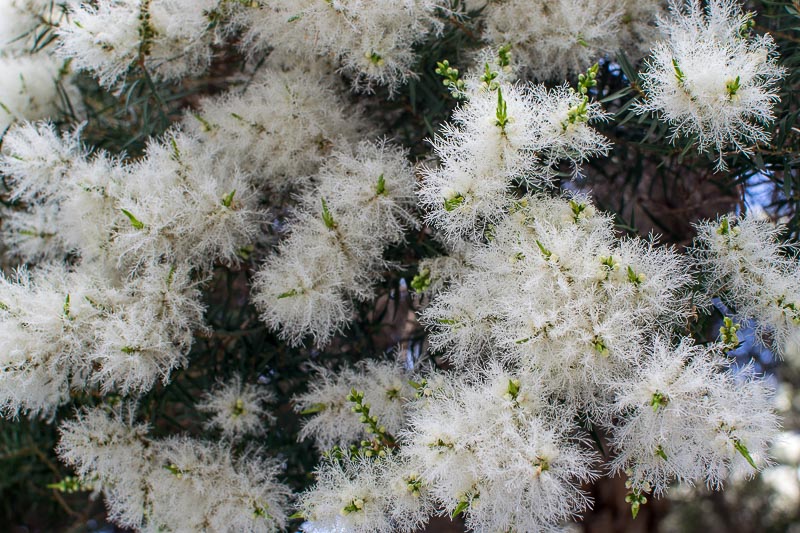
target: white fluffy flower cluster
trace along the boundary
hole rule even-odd
[[[216,264],[238,264],[266,222],[264,189],[278,198],[273,228],[284,237],[252,278],[251,299],[269,328],[294,347],[310,339],[318,349],[347,327],[361,303],[373,300],[383,272],[396,267],[385,252],[418,226],[414,210],[417,197],[448,256],[425,259],[410,288],[428,297],[420,315],[433,361],[449,370],[416,371],[398,362],[365,361],[335,372],[320,366],[293,407],[307,418],[299,435],[325,453],[314,487],[298,497],[305,531],[406,532],[417,530],[435,513],[462,516],[475,531],[548,531],[581,514],[592,504],[583,487],[603,473],[626,475],[633,515],[651,493],[659,497],[676,481],[720,487],[731,473],[751,473],[768,463],[767,447],[777,427],[768,388],[749,368],[737,373],[725,357],[736,327],[726,322],[720,342],[700,346],[688,335],[696,308],[711,305],[697,283],[733,307],[741,320],[757,320],[778,353],[800,352],[800,290],[796,260],[776,239],[779,230],[747,218],[728,217],[699,226],[698,246],[690,257],[648,239],[618,237],[611,217],[598,212],[586,196],[548,191],[553,177],[609,150],[609,143],[592,125],[607,117],[594,95],[598,65],[579,76],[577,88],[515,83],[509,49],[529,64],[530,73],[541,78],[575,71],[615,48],[635,49],[650,32],[659,1],[578,0],[489,2],[483,10],[483,36],[500,47],[477,55],[482,68],[463,79],[443,61],[438,71],[461,104],[432,143],[439,164],[423,168],[419,185],[407,151],[385,140],[365,141],[366,119],[340,96],[328,60],[362,88],[384,83],[391,91],[412,75],[413,46],[443,27],[436,17],[458,4],[439,0],[313,0],[264,2],[164,0],[68,1],[70,15],[59,23],[39,0],[0,0],[14,11],[20,30],[39,23],[60,24],[58,51],[112,88],[136,65],[158,81],[199,74],[210,65],[215,44],[234,31],[252,59],[269,51],[268,67],[239,90],[204,99],[135,160],[87,150],[80,142],[80,128],[63,134],[49,123],[15,125],[3,138],[0,171],[8,188],[2,231],[8,254],[30,265],[0,279],[0,412],[52,415],[57,407],[86,392],[142,394],[185,364],[195,331],[204,327],[200,287]],[[245,435],[263,436],[270,393],[237,377],[208,391],[196,408],[208,415],[204,428],[223,437],[215,444],[187,437],[152,438],[131,406],[84,409],[63,425],[59,454],[82,478],[105,492],[112,521],[142,531],[278,531],[286,526],[289,489],[276,480],[280,468],[243,445]],[[771,39],[750,37],[751,21],[732,0],[673,2],[671,17],[659,23],[666,35],[643,77],[648,99],[639,109],[659,112],[674,125],[674,135],[695,134],[703,148],[765,140],[779,76]],[[0,55],[0,66],[15,74],[0,84],[0,126],[57,112],[48,82],[66,79],[51,56]],[[604,465],[585,434],[594,427],[614,454]]]
[[[327,533],[333,531],[345,531],[349,533],[411,533],[423,526],[434,511],[433,501],[428,490],[412,467],[404,458],[395,454],[376,460],[359,456],[335,456],[324,459],[315,472],[317,481],[315,489],[301,494],[298,504],[302,516],[308,520],[301,529],[308,533]]]
[[[154,79],[173,80],[200,73],[208,67],[212,57],[212,45],[220,39],[217,22],[222,18],[226,2],[219,0],[113,0],[96,3],[71,3],[69,15],[58,29],[59,40],[58,53],[71,60],[78,69],[92,71],[102,85],[110,87],[120,80],[134,64],[146,69]]]
[[[265,404],[274,401],[274,396],[262,386],[250,384],[243,384],[241,379],[238,375],[227,382],[220,382],[211,390],[206,393],[201,401],[195,405],[199,411],[207,413],[210,417],[204,426],[208,430],[219,430],[225,438],[233,440],[246,435],[263,435],[266,429],[265,422],[275,420],[266,409]]]
[[[772,107],[778,99],[777,84],[784,74],[784,69],[778,66],[774,40],[769,35],[753,36],[751,32],[753,14],[743,13],[737,0],[710,0],[705,8],[698,0],[670,0],[670,16],[659,20],[659,24],[667,39],[656,45],[641,76],[645,99],[636,106],[639,113],[655,112],[672,126],[673,139],[682,136],[696,136],[700,150],[714,149],[718,154],[718,168],[725,169],[722,151],[731,146],[746,153],[752,152],[753,144],[768,141],[771,135],[764,129],[773,119]]]
[[[332,0],[323,2],[315,0],[276,0],[242,8],[232,17],[236,25],[244,28],[244,45],[249,51],[273,48],[280,54],[288,54],[302,58],[300,61],[316,60],[315,55],[326,56],[341,65],[341,69],[353,77],[353,83],[356,88],[369,89],[376,83],[388,86],[391,91],[414,75],[412,68],[415,58],[412,47],[430,34],[436,34],[441,27],[441,23],[435,17],[437,10],[445,10],[450,3],[442,0]]]
[[[286,523],[286,509],[290,490],[276,479],[280,469],[278,463],[261,458],[253,450],[237,455],[227,442],[211,443],[187,437],[156,439],[148,436],[148,426],[135,422],[132,408],[126,406],[111,412],[101,407],[80,411],[75,419],[61,425],[61,437],[57,450],[62,460],[74,467],[84,482],[104,492],[110,516],[119,525],[141,531],[194,531],[209,530],[225,532],[272,532],[282,530]]]
[[[203,307],[197,285],[214,261],[236,262],[238,250],[249,243],[261,219],[252,188],[241,173],[213,174],[213,156],[197,140],[176,130],[150,144],[144,158],[124,164],[100,152],[90,157],[80,145],[78,131],[60,136],[51,124],[22,125],[6,134],[0,168],[11,188],[11,198],[21,205],[5,214],[6,245],[25,261],[43,261],[30,275],[22,269],[13,279],[4,278],[0,290],[3,353],[2,400],[4,412],[49,412],[69,398],[69,393],[88,387],[131,393],[148,391],[158,378],[166,380],[172,370],[185,364],[195,329],[201,328]],[[69,269],[64,262],[68,254],[81,260]]]
[[[86,262],[98,261],[108,267],[131,271],[142,265],[161,263],[199,267],[210,265],[215,261],[236,262],[238,250],[250,242],[262,219],[254,189],[243,174],[236,172],[214,173],[214,155],[198,139],[173,129],[162,138],[150,143],[143,158],[124,164],[100,152],[90,158],[80,144],[78,131],[60,136],[51,124],[42,123],[22,125],[5,135],[0,170],[10,182],[12,199],[23,202],[27,209],[10,211],[5,241],[13,245],[12,251],[28,261],[57,254],[76,253]],[[46,228],[36,225],[47,221]]]
[[[684,320],[688,311],[686,263],[673,249],[658,247],[651,242],[632,239],[616,240],[612,221],[582,198],[562,199],[538,196],[520,198],[511,216],[493,226],[491,242],[473,247],[469,256],[469,268],[422,312],[421,321],[429,326],[431,345],[460,367],[479,363],[485,356],[542,370],[552,388],[571,403],[583,405],[610,400],[600,392],[613,377],[625,372],[640,356],[641,345],[655,332],[665,331]]]
[[[430,328],[429,343],[456,367],[484,377],[477,382],[496,382],[497,360],[512,372],[498,382],[507,384],[507,400],[526,387],[536,419],[526,422],[519,431],[552,431],[566,420],[583,419],[609,433],[615,454],[610,469],[628,475],[628,500],[636,512],[649,492],[660,496],[673,481],[704,482],[717,489],[732,472],[752,472],[768,463],[767,448],[778,423],[770,408],[770,391],[763,381],[746,373],[738,377],[722,355],[727,348],[722,342],[701,348],[679,335],[698,301],[686,258],[651,241],[617,238],[610,218],[598,213],[586,198],[574,197],[525,196],[518,198],[506,217],[494,223],[485,241],[469,247],[461,270],[422,312],[421,320]],[[507,495],[499,489],[481,489],[476,477],[489,471],[493,460],[508,468],[504,453],[518,454],[525,449],[521,443],[508,452],[496,443],[516,442],[512,436],[478,445],[469,439],[501,417],[454,412],[453,403],[438,405],[436,393],[413,414],[406,437],[411,443],[402,453],[414,453],[413,464],[449,512],[464,512],[479,531],[549,527],[586,507],[578,494],[553,501],[536,517],[514,515],[513,510],[533,507],[522,501],[508,509],[501,505],[536,487],[516,487]],[[575,454],[586,462],[572,464],[572,482],[590,478],[591,454],[587,449]],[[550,444],[557,454],[566,454],[581,432],[565,430],[561,444]],[[490,428],[490,436],[517,430],[505,420],[503,428]],[[483,390],[483,398],[464,403],[486,407],[491,394]],[[477,418],[479,422],[462,434],[461,428]],[[466,465],[478,463],[471,479]],[[537,439],[526,437],[519,441],[535,444]],[[537,501],[548,501],[549,496],[532,496]],[[445,393],[447,403],[457,394]],[[538,463],[529,457],[527,468]],[[665,339],[681,338],[677,345]],[[531,477],[519,476],[530,485]]]
[[[442,245],[446,253],[445,255],[423,258],[418,264],[418,274],[414,276],[410,284],[415,296],[419,300],[426,295],[434,295],[446,287],[452,282],[460,280],[465,273],[469,270],[468,266],[471,247],[469,243],[462,241],[449,241],[443,240]]]
[[[253,300],[260,310],[264,321],[292,344],[299,344],[309,334],[317,345],[325,345],[333,334],[345,327],[351,318],[354,300],[368,300],[374,295],[373,286],[381,270],[389,267],[383,256],[384,248],[403,242],[405,230],[416,224],[413,213],[415,179],[406,151],[383,141],[361,143],[354,147],[335,150],[315,177],[317,185],[302,196],[299,208],[290,223],[290,235],[278,246],[278,252],[267,260],[256,276],[253,286]]]
[[[0,70],[3,74],[0,78],[0,133],[5,131],[12,123],[28,120],[38,120],[58,116],[63,108],[62,96],[68,98],[70,103],[80,108],[80,96],[72,82],[67,65],[61,60],[42,52],[35,54],[15,55],[5,56],[0,53]],[[64,90],[63,94],[59,94],[59,86]]]
[[[213,59],[213,48],[234,32],[241,36],[239,46],[251,57],[267,50],[294,63],[315,62],[321,55],[333,61],[352,77],[354,87],[369,90],[376,83],[388,86],[391,92],[413,75],[412,68],[415,58],[412,46],[443,27],[436,14],[441,10],[446,10],[449,3],[441,0],[409,0],[404,2],[363,0],[250,2],[230,2],[226,0],[115,0],[96,4],[71,2],[68,18],[59,25],[59,54],[73,60],[77,68],[92,71],[103,86],[111,87],[121,80],[133,65],[143,68],[154,78],[168,81],[202,73]]]
[[[611,473],[627,475],[628,499],[635,514],[650,494],[661,496],[672,482],[705,483],[716,489],[733,473],[751,474],[769,462],[767,450],[777,426],[768,386],[748,369],[737,373],[725,357],[725,343],[699,346],[681,333],[692,315],[693,281],[685,256],[646,240],[616,238],[611,219],[596,212],[587,199],[522,196],[509,217],[494,226],[487,242],[470,245],[457,275],[451,277],[422,312],[422,321],[430,327],[430,346],[448,360],[455,372],[418,375],[408,382],[416,392],[388,415],[381,398],[386,388],[379,374],[343,370],[340,375],[324,374],[323,382],[297,403],[301,412],[316,415],[307,422],[304,436],[314,436],[322,446],[335,445],[317,472],[318,485],[301,497],[301,511],[317,527],[361,531],[398,529],[389,510],[405,492],[391,489],[382,475],[401,463],[408,487],[417,490],[417,514],[436,509],[454,516],[462,514],[475,531],[548,531],[585,510],[591,502],[580,486],[596,478],[599,458],[588,444],[583,425],[599,427],[615,453],[607,466]]]
[[[31,272],[19,270],[13,278],[0,277],[0,354],[0,407],[5,415],[15,415],[19,412],[50,414],[72,394],[89,389],[133,393],[149,390],[158,378],[166,380],[173,369],[185,364],[193,330],[201,325],[203,309],[199,293],[185,268],[173,269],[166,265],[152,265],[138,274],[136,278],[114,282],[92,267],[70,272],[63,266],[42,266]]]
[[[712,488],[719,489],[731,471],[752,475],[756,466],[768,463],[767,450],[777,428],[777,419],[771,406],[771,392],[763,381],[755,378],[746,371],[739,377],[726,370],[728,363],[720,355],[718,346],[702,347],[685,338],[678,346],[672,346],[661,338],[655,341],[652,354],[636,366],[632,377],[616,384],[614,409],[620,418],[613,431],[613,444],[618,453],[611,466],[615,472],[627,470],[629,486],[636,490],[663,494],[674,480],[690,483],[701,482]]]
[[[254,184],[280,190],[293,185],[303,184],[300,180],[316,173],[324,160],[329,157],[334,146],[355,144],[367,128],[361,115],[339,95],[340,86],[317,62],[285,69],[272,68],[264,72],[241,92],[229,91],[221,96],[205,99],[199,109],[188,114],[183,121],[185,128],[203,141],[209,149],[217,154],[215,164],[221,173],[233,168],[238,168],[249,176]]]
[[[313,438],[318,448],[324,451],[336,446],[345,448],[351,443],[367,437],[366,428],[352,412],[348,395],[354,388],[362,392],[388,433],[396,434],[405,426],[405,403],[415,397],[415,389],[410,385],[411,373],[397,363],[382,363],[367,360],[361,363],[355,369],[345,368],[335,373],[323,367],[315,367],[317,374],[314,380],[310,381],[310,391],[293,398],[296,412],[315,416],[306,420],[299,436],[300,439]]]
[[[303,517],[310,522],[303,526],[305,532],[345,531],[361,533],[402,531],[410,533],[423,525],[434,511],[434,502],[413,463],[394,452],[397,444],[395,436],[406,426],[407,406],[425,386],[413,380],[411,372],[396,362],[368,361],[361,362],[355,369],[344,368],[338,374],[317,366],[318,379],[311,381],[310,391],[294,399],[295,407],[301,414],[314,414],[306,422],[300,434],[300,439],[313,438],[320,450],[328,450],[323,461],[316,470],[317,485],[300,496],[298,506]]]
[[[488,42],[498,45],[510,44],[522,68],[534,78],[542,80],[561,79],[570,74],[576,74],[605,56],[615,54],[622,48],[635,55],[645,51],[655,32],[655,22],[661,2],[657,0],[535,0],[510,0],[502,2],[487,2],[472,0],[466,3],[468,9],[482,8],[479,16],[483,29],[482,35]]]
[[[118,197],[113,199],[115,208],[111,244],[115,258],[129,264],[155,260],[185,263],[198,267],[209,266],[216,261],[234,263],[238,261],[240,250],[252,242],[265,216],[259,206],[259,197],[248,177],[234,169],[221,169],[216,166],[216,154],[195,138],[176,130],[167,133],[164,138],[149,144],[145,156],[131,165]]]
[[[578,165],[590,157],[608,152],[610,143],[589,124],[606,116],[597,102],[590,102],[586,96],[564,85],[553,89],[530,85],[517,85],[497,82],[498,71],[491,71],[488,62],[484,82],[466,93],[467,101],[455,110],[452,124],[446,124],[432,143],[440,165],[423,168],[423,179],[419,194],[421,205],[426,208],[426,220],[450,238],[482,236],[486,228],[506,216],[515,199],[513,188],[518,184],[541,185],[548,182],[559,162],[569,161],[577,171]]]
[[[49,27],[58,24],[62,17],[67,2],[72,0],[57,1],[49,0],[0,0],[0,42],[0,50],[4,53],[21,53],[30,50]]]
[[[590,501],[579,486],[597,476],[591,468],[597,456],[576,437],[570,412],[548,402],[547,377],[535,371],[508,372],[497,364],[493,364],[475,380],[448,374],[445,381],[412,406],[409,425],[403,436],[407,444],[401,452],[417,470],[436,502],[452,516],[464,513],[468,529],[476,531],[540,531],[553,529],[560,523],[587,508]]]
[[[586,125],[592,108],[587,93],[593,81],[592,70],[580,79],[579,90],[556,92],[509,85],[488,66],[480,83],[470,80],[455,88],[470,98],[434,145],[443,164],[427,171],[419,193],[432,221],[446,236],[451,257],[424,263],[411,288],[433,295],[421,314],[431,347],[455,372],[422,375],[409,382],[417,394],[401,405],[399,434],[372,403],[381,395],[362,392],[381,383],[374,374],[344,370],[341,375],[324,374],[323,383],[298,403],[301,412],[317,415],[307,422],[304,436],[314,436],[322,446],[335,445],[317,472],[318,485],[300,497],[302,513],[318,530],[389,531],[402,528],[392,516],[393,499],[415,490],[418,503],[410,522],[431,509],[463,516],[475,531],[547,531],[586,509],[591,502],[580,486],[594,479],[599,458],[587,443],[585,427],[599,427],[615,454],[606,467],[628,477],[628,500],[635,515],[650,493],[660,497],[671,482],[705,483],[717,489],[731,473],[751,473],[768,463],[767,447],[778,425],[770,406],[770,389],[748,369],[737,373],[723,355],[729,347],[724,341],[700,347],[685,333],[697,306],[708,305],[697,289],[688,257],[648,239],[618,237],[611,218],[597,211],[586,196],[521,193],[511,188],[548,176],[547,169],[564,159],[580,160],[605,149],[605,142]],[[399,463],[405,472],[406,492],[390,488],[383,476]],[[545,106],[548,97],[573,99],[569,104]],[[356,413],[347,421],[347,405]],[[764,264],[776,261],[769,253]]]
[[[734,311],[738,320],[743,322],[756,321],[756,331],[762,342],[771,336],[771,342],[766,342],[778,355],[786,355],[794,361],[799,361],[800,351],[800,266],[797,261],[796,248],[781,244],[778,238],[784,227],[754,218],[728,215],[713,222],[703,222],[697,226],[697,243],[693,252],[704,277],[703,281],[711,294],[721,297],[722,301]]]
[[[73,112],[80,114],[82,107],[80,95],[73,83],[68,63],[53,56],[49,47],[44,46],[48,41],[46,33],[51,26],[57,24],[63,12],[63,8],[60,3],[47,0],[1,0],[0,5],[0,70],[3,74],[0,78],[0,134],[16,122],[54,117],[71,107]]]

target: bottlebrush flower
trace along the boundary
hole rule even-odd
[[[653,112],[672,126],[672,139],[696,136],[698,147],[702,152],[711,149],[718,153],[717,168],[726,168],[723,151],[730,147],[751,154],[755,144],[769,141],[770,135],[766,129],[774,118],[772,108],[778,99],[777,84],[786,71],[777,65],[776,45],[769,35],[753,36],[750,31],[753,14],[743,14],[739,2],[732,0],[711,0],[705,10],[697,0],[671,0],[670,15],[658,22],[667,39],[655,46],[641,76],[645,99],[636,106],[638,113]]]

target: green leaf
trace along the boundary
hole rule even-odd
[[[755,463],[746,446],[738,439],[734,439],[734,447],[747,461],[754,469],[758,469]]]
[[[466,498],[461,500],[451,514],[450,517],[454,518],[462,514],[469,507],[470,503]]]
[[[201,123],[203,132],[209,132],[213,130],[213,125],[209,122],[202,116],[198,113],[191,113],[192,116]]]
[[[73,476],[65,476],[60,482],[47,484],[46,488],[58,491],[59,493],[72,494],[78,492],[84,492],[93,490],[92,483]]]
[[[331,212],[329,210],[325,199],[323,198],[321,199],[322,207],[322,218],[325,225],[328,229],[332,230],[336,228],[336,223]]]
[[[170,472],[175,476],[178,478],[182,478],[183,472],[176,464],[172,463],[168,465],[164,465],[164,469]]]
[[[122,212],[129,220],[134,229],[139,230],[144,229],[145,225],[140,221],[129,211],[125,209],[121,209]]]
[[[509,44],[505,44],[499,48],[498,53],[498,64],[501,68],[509,66],[511,62],[511,56],[510,51],[513,45]]]
[[[685,82],[685,75],[681,69],[676,59],[674,57],[672,60],[673,67],[678,83],[682,86]]]
[[[492,71],[489,64],[485,62],[485,67],[484,72],[481,76],[481,80],[486,86],[490,90],[495,90],[499,88],[498,83],[493,81],[498,77],[499,73],[495,71]]]
[[[512,399],[516,400],[519,394],[520,388],[520,384],[519,380],[513,380],[509,379],[508,388],[508,393],[512,398]]]
[[[224,207],[229,208],[230,208],[233,202],[234,197],[236,193],[236,191],[234,188],[229,194],[225,195],[222,199],[222,203]]]
[[[501,130],[505,131],[505,127],[509,121],[507,108],[507,104],[502,96],[502,91],[498,86],[497,91],[497,98],[496,119],[496,123],[501,129]]]
[[[738,76],[733,80],[729,80],[726,84],[726,91],[730,99],[737,94],[740,88],[740,76]]]
[[[632,283],[637,286],[644,282],[644,275],[640,273],[636,273],[631,266],[627,266],[627,273],[628,281]]]
[[[299,294],[299,291],[296,289],[292,289],[290,290],[285,292],[281,294],[276,298],[278,299],[282,299],[291,297],[295,296]]]
[[[386,192],[386,184],[384,174],[381,174],[378,179],[377,185],[376,188],[376,194],[379,195],[384,195]]]
[[[315,403],[308,408],[300,411],[299,415],[306,415],[315,414],[323,411],[327,409],[327,405],[323,403]]]
[[[535,241],[545,259],[549,260],[553,253],[546,248],[543,245],[538,239]]]
[[[173,154],[172,152],[172,157],[174,160],[179,162],[181,157],[181,153],[177,143],[177,141],[175,137],[171,137],[170,140],[170,144],[172,148]]]
[[[659,445],[656,449],[654,454],[660,457],[664,460],[666,461],[668,459],[666,454],[661,445]]]
[[[452,198],[444,200],[444,208],[447,212],[451,212],[464,203],[465,199],[462,195],[457,195]]]
[[[412,289],[417,293],[421,293],[425,291],[430,287],[431,283],[431,273],[429,268],[423,268],[419,273],[415,275],[410,284]]]
[[[650,404],[654,412],[657,412],[659,408],[663,408],[668,406],[670,400],[668,396],[660,392],[655,392],[651,398]]]

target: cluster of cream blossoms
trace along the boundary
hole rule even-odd
[[[779,353],[796,354],[800,345],[800,305],[796,259],[765,223],[731,216],[698,225],[698,243],[690,256],[642,238],[619,238],[611,217],[598,211],[587,196],[553,193],[551,178],[611,149],[595,126],[609,118],[595,99],[597,66],[580,76],[577,88],[516,82],[514,71],[544,79],[576,72],[614,48],[642,51],[658,31],[664,36],[643,73],[644,111],[657,111],[681,134],[697,134],[701,149],[765,140],[780,71],[770,37],[752,37],[748,18],[733,0],[677,3],[655,24],[659,2],[579,0],[489,3],[476,20],[484,38],[495,45],[464,79],[445,62],[438,69],[461,104],[431,142],[436,160],[414,169],[404,148],[369,132],[375,128],[342,94],[333,69],[345,73],[357,89],[385,85],[392,91],[413,75],[414,45],[441,31],[443,17],[466,17],[440,1],[237,2],[222,0],[118,0],[88,3],[9,0],[1,4],[17,23],[0,26],[8,70],[46,58],[50,74],[35,74],[32,66],[0,92],[0,108],[9,115],[0,165],[12,206],[3,208],[3,245],[23,266],[0,279],[0,407],[5,415],[49,414],[84,391],[139,396],[186,364],[194,333],[204,328],[202,288],[215,264],[238,264],[264,241],[268,221],[279,241],[253,277],[252,298],[266,324],[292,346],[309,340],[323,348],[351,322],[357,302],[372,301],[383,273],[397,266],[383,257],[387,247],[404,245],[408,229],[420,227],[416,204],[449,255],[425,259],[411,285],[420,294],[430,350],[446,361],[447,371],[394,361],[370,361],[336,371],[318,366],[318,376],[293,404],[306,419],[301,435],[324,453],[314,485],[296,500],[306,531],[412,532],[436,514],[462,516],[473,531],[547,531],[581,515],[592,503],[582,487],[603,475],[626,475],[633,514],[652,496],[662,496],[673,482],[702,483],[718,489],[731,474],[752,474],[769,462],[766,449],[777,428],[767,385],[749,369],[737,372],[725,354],[738,343],[734,320],[757,322],[759,335]],[[196,407],[209,415],[205,427],[222,437],[217,445],[187,436],[154,438],[136,417],[134,404],[84,409],[63,425],[59,453],[86,484],[104,492],[112,521],[139,530],[277,531],[287,524],[290,503],[279,464],[240,444],[245,435],[263,435],[271,393],[238,377],[211,390]],[[83,147],[79,127],[62,133],[49,122],[25,123],[58,113],[56,93],[38,94],[65,76],[50,49],[109,88],[120,88],[135,68],[154,81],[174,81],[206,71],[218,46],[234,35],[255,64],[269,51],[266,67],[243,86],[203,100],[136,159]],[[725,322],[718,342],[701,345],[688,336],[686,324],[710,307],[717,296],[736,313]],[[52,48],[26,56],[30,35],[45,28],[56,36]],[[588,437],[590,427],[606,435],[613,455],[605,464]],[[20,39],[7,39],[9,30],[26,29]]]
[[[36,268],[29,273],[24,267],[2,280],[0,327],[3,347],[2,407],[5,412],[49,413],[68,399],[71,391],[90,388],[127,393],[148,391],[157,379],[168,380],[171,371],[185,364],[195,329],[202,328],[203,307],[199,285],[214,262],[238,262],[237,252],[252,240],[263,217],[254,188],[241,173],[211,174],[211,153],[196,139],[174,129],[150,144],[142,159],[125,163],[101,152],[89,155],[79,142],[79,130],[60,136],[48,122],[20,127],[6,134],[0,166],[11,189],[11,199],[23,207],[5,213],[4,239],[11,252]]]
[[[712,293],[719,295],[724,303],[735,312],[737,318],[741,323],[755,325],[757,337],[777,354],[782,355],[794,363],[800,362],[800,330],[800,267],[798,263],[796,246],[782,243],[780,235],[784,228],[756,218],[729,215],[712,222],[708,221],[698,225],[697,247],[692,252],[706,275],[705,284]]]
[[[587,507],[579,485],[597,475],[597,463],[578,428],[563,428],[561,421],[584,418],[608,432],[617,454],[610,468],[628,475],[629,501],[636,510],[650,492],[660,496],[675,480],[720,487],[729,474],[767,464],[766,450],[777,423],[769,408],[769,388],[748,372],[734,372],[724,354],[730,347],[731,327],[723,328],[721,343],[702,348],[677,333],[692,312],[687,260],[671,250],[638,240],[616,241],[611,223],[582,198],[514,197],[510,187],[546,177],[548,165],[536,160],[548,151],[536,141],[556,142],[556,128],[541,134],[540,122],[562,124],[562,135],[577,123],[583,129],[582,142],[562,143],[563,154],[602,151],[605,145],[590,138],[591,106],[584,105],[578,122],[542,111],[541,100],[519,98],[520,87],[493,87],[487,79],[484,88],[454,113],[454,121],[434,143],[441,165],[426,171],[420,194],[430,222],[451,238],[484,236],[453,264],[463,266],[463,272],[436,274],[431,262],[421,272],[424,278],[440,277],[450,280],[421,315],[431,330],[430,344],[470,377],[452,376],[410,404],[408,428],[400,434],[400,450],[376,461],[405,464],[408,491],[418,495],[420,512],[433,504],[453,515],[464,513],[469,526],[479,530],[538,530],[552,527]],[[715,244],[742,232],[723,221],[713,234],[700,225],[699,255],[708,293],[730,298],[741,317],[755,318],[780,341],[797,327],[793,284],[796,260],[783,252],[774,237],[779,229],[749,233],[738,246]],[[386,504],[369,498],[386,482],[373,466],[354,476],[364,485],[360,496],[342,508],[345,512],[332,520],[354,530],[397,528]],[[695,21],[723,17],[729,26],[739,13],[730,3],[718,3],[707,14],[688,6]],[[319,487],[306,495],[305,504],[315,504],[330,487],[330,471],[340,471],[340,461],[321,466]],[[743,131],[742,122],[720,126],[735,136]],[[754,90],[750,93],[770,107],[771,94]],[[309,517],[325,522],[310,505]],[[678,13],[672,29],[686,22]],[[507,411],[492,411],[494,400]],[[758,225],[744,220],[742,229]]]
[[[657,0],[509,0],[501,2],[474,0],[466,0],[466,10],[480,10],[479,22],[484,40],[495,46],[510,44],[519,58],[521,68],[533,77],[541,80],[560,79],[570,74],[576,75],[605,54],[616,54],[621,48],[634,57],[642,57],[658,33],[655,22],[662,9],[662,2]]]
[[[66,111],[78,116],[82,113],[80,94],[73,83],[73,75],[68,61],[55,56],[49,35],[52,27],[56,26],[64,16],[65,6],[61,3],[48,0],[3,0],[0,5],[0,73],[0,132],[4,131],[12,124],[18,121],[43,119]]]
[[[62,460],[73,467],[80,476],[77,487],[103,491],[111,519],[119,525],[139,531],[198,531],[202,530],[251,532],[280,530],[287,522],[286,509],[290,494],[289,488],[277,479],[282,467],[277,461],[264,459],[253,449],[238,454],[230,441],[211,442],[188,437],[155,438],[149,435],[150,427],[135,420],[135,406],[124,404],[115,408],[96,407],[79,411],[75,419],[62,424],[60,441],[57,450]],[[256,416],[247,412],[241,407],[242,416]]]
[[[95,4],[74,2],[67,21],[59,26],[60,44],[58,53],[74,59],[78,68],[92,71],[103,85],[112,86],[121,80],[133,65],[144,67],[155,79],[174,80],[205,71],[213,58],[213,47],[238,34],[241,50],[253,59],[272,49],[275,55],[292,57],[292,61],[307,63],[323,56],[352,76],[353,86],[368,89],[377,83],[395,88],[413,75],[412,68],[415,57],[411,47],[430,35],[435,35],[444,25],[435,15],[448,11],[449,3],[442,0],[372,1],[363,0],[250,2],[222,0],[116,0]]]
[[[588,95],[594,83],[593,70],[581,77],[577,91],[566,86],[555,91],[511,82],[487,63],[483,76],[450,81],[465,100],[433,143],[440,164],[423,168],[419,194],[428,222],[440,231],[454,258],[426,261],[413,285],[429,294],[419,319],[428,327],[430,348],[449,362],[449,372],[419,371],[407,379],[417,393],[410,401],[383,383],[399,382],[397,366],[373,367],[347,392],[353,377],[328,378],[297,401],[298,410],[311,415],[301,437],[314,438],[320,447],[333,447],[317,470],[318,484],[301,496],[301,509],[311,531],[412,531],[427,512],[461,516],[474,531],[538,531],[555,529],[592,505],[582,486],[605,473],[626,475],[629,501],[634,515],[650,496],[660,497],[675,481],[720,488],[729,476],[751,475],[768,463],[768,446],[777,429],[769,387],[748,368],[740,371],[725,354],[736,345],[734,324],[723,326],[719,342],[698,346],[685,329],[695,313],[711,305],[709,297],[726,295],[732,288],[704,275],[705,292],[699,294],[692,266],[721,274],[720,261],[732,261],[721,253],[698,262],[650,239],[618,238],[611,218],[595,209],[588,198],[575,195],[553,196],[546,184],[559,161],[576,167],[585,159],[605,152],[607,143],[591,126],[604,115]],[[774,250],[763,262],[786,284],[793,259],[785,257],[770,233],[751,235],[745,263],[765,248]],[[587,427],[604,433],[614,454],[605,465],[592,446]],[[404,403],[405,423],[398,433],[384,406],[387,397]],[[784,315],[792,309],[788,294],[782,299]],[[345,398],[356,415],[341,406]],[[740,286],[771,287],[763,282]]]
[[[382,271],[390,266],[383,258],[384,249],[391,245],[403,243],[405,230],[417,223],[411,211],[414,201],[414,174],[405,151],[384,141],[361,143],[345,151],[334,151],[315,177],[316,185],[301,197],[296,212],[289,223],[289,236],[281,242],[276,254],[269,258],[256,275],[253,286],[253,301],[262,312],[262,319],[291,344],[297,345],[310,335],[318,345],[324,345],[352,319],[354,301],[374,300],[374,286]]]
[[[756,144],[769,141],[770,135],[766,128],[774,119],[772,108],[778,98],[778,83],[786,71],[777,64],[776,45],[770,35],[753,35],[754,13],[743,13],[740,3],[734,0],[711,0],[705,8],[698,0],[685,1],[671,0],[669,17],[658,20],[665,38],[656,44],[641,76],[645,99],[636,108],[639,113],[654,112],[671,126],[673,139],[680,137],[695,137],[700,150],[712,149],[718,153],[717,166],[723,170],[726,165],[721,151],[731,147],[746,154],[752,153]]]

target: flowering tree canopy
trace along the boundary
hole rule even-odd
[[[0,282],[0,443],[23,433],[37,459],[51,466],[42,487],[73,517],[96,516],[136,531],[281,531],[381,533],[435,530],[436,516],[475,532],[550,532],[603,511],[595,488],[619,480],[625,488],[614,493],[628,520],[659,520],[657,502],[681,487],[728,488],[773,466],[782,421],[775,385],[800,367],[800,266],[796,248],[800,155],[797,2],[720,0],[273,0],[0,0],[0,160],[3,269]],[[757,181],[770,197],[751,198]],[[100,495],[105,507],[92,511],[92,497]]]

